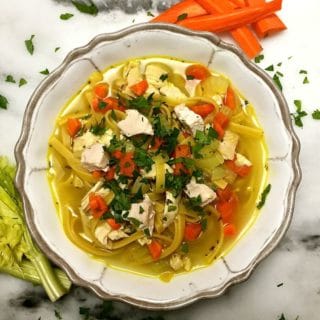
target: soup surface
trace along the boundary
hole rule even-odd
[[[72,242],[90,255],[111,267],[148,276],[156,276],[168,282],[174,274],[191,271],[210,264],[219,257],[226,254],[256,219],[259,196],[266,183],[266,145],[253,108],[227,78],[200,64],[167,57],[147,57],[129,60],[100,72],[93,73],[86,84],[62,109],[56,121],[55,128],[49,142],[48,157],[50,166],[48,177],[56,207],[65,232]]]

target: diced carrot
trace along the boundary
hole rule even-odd
[[[281,9],[282,5],[282,0],[272,0],[274,1],[267,2],[262,6],[248,7],[235,10],[231,12],[216,14],[205,15],[200,17],[188,18],[180,21],[176,24],[195,30],[199,30],[215,32],[222,32],[227,31],[249,24],[253,23]]]
[[[224,225],[224,235],[227,236],[232,236],[236,235],[236,228],[234,224],[228,224]]]
[[[108,207],[104,199],[100,195],[92,193],[90,193],[89,198],[89,205],[91,212],[92,216],[97,219],[99,219],[102,215],[108,211]]]
[[[94,92],[97,97],[102,99],[106,97],[108,93],[109,87],[107,83],[100,83],[96,85],[95,86],[93,89]]]
[[[227,0],[235,6],[235,8],[241,8],[246,6],[245,0]]]
[[[70,136],[73,137],[78,133],[82,126],[80,120],[76,118],[69,118],[67,122],[67,130]]]
[[[229,86],[226,93],[225,98],[224,104],[228,107],[233,110],[236,108],[236,99],[234,91],[231,86]]]
[[[191,155],[190,147],[187,145],[177,145],[174,152],[174,157],[177,158],[181,158],[190,157]],[[180,175],[185,173],[186,174],[190,174],[190,171],[183,163],[179,162],[177,163],[175,163],[173,168],[174,172],[174,175]]]
[[[213,122],[213,126],[215,130],[218,134],[220,139],[222,139],[224,135],[225,129],[229,122],[229,118],[223,113],[218,111],[214,118]]]
[[[244,166],[237,166],[235,162],[235,160],[226,160],[225,163],[226,166],[232,171],[241,177],[245,177],[246,176],[251,172],[251,167],[253,166],[242,165]]]
[[[149,149],[153,151],[154,151],[158,150],[163,143],[164,141],[163,139],[159,137],[155,137],[152,141],[152,142]]]
[[[202,230],[201,224],[199,223],[186,223],[184,233],[184,239],[187,241],[191,241],[196,240],[199,236]]]
[[[229,222],[231,221],[236,210],[238,206],[238,198],[236,194],[230,189],[228,187],[224,190],[218,189],[217,194],[218,192],[218,200],[216,204],[216,208],[217,210],[220,214],[223,222]]]
[[[185,72],[187,77],[190,77],[194,79],[203,80],[207,78],[210,74],[209,70],[204,66],[199,64],[192,64],[186,68],[186,72]]]
[[[133,152],[128,152],[124,154],[120,160],[119,164],[120,168],[120,174],[129,177],[133,177],[133,173],[136,168],[136,166],[133,159]]]
[[[258,21],[253,24],[253,27],[257,35],[261,38],[263,38],[269,35],[269,34],[285,30],[287,28],[286,26],[279,17],[275,14],[271,14],[271,15],[264,18]],[[252,6],[256,6],[265,4],[265,0],[246,0],[247,5]]]
[[[108,181],[110,181],[114,179],[115,178],[115,174],[116,168],[115,166],[111,167],[110,167],[106,173],[105,175],[105,179]]]
[[[117,223],[115,219],[113,218],[109,218],[108,220],[107,218],[107,223],[110,225],[113,230],[117,230],[121,228],[121,224]]]
[[[117,150],[113,151],[111,155],[112,155],[112,157],[118,160],[120,160],[123,155],[122,151],[120,150]]]
[[[104,174],[104,172],[100,170],[95,170],[92,172],[92,176],[96,179],[100,179]]]
[[[215,108],[213,104],[205,103],[207,104],[203,104],[195,105],[190,107],[191,110],[199,115],[203,118],[207,117],[209,114],[213,112]]]
[[[101,113],[106,113],[107,111],[112,110],[112,109],[117,110],[119,106],[119,102],[118,99],[111,97],[107,97],[102,100],[104,107],[99,109]]]
[[[183,15],[185,15],[190,18],[192,17],[199,16],[207,14],[207,13],[203,7],[199,5],[196,1],[192,0],[186,0],[178,3],[151,20],[151,22],[158,22],[175,23],[177,22],[179,17]]]
[[[101,101],[98,97],[94,97],[91,102],[91,106],[92,108],[95,112],[99,112],[99,102]]]
[[[162,247],[161,243],[156,240],[153,239],[151,243],[147,245],[151,256],[153,260],[158,260],[160,257],[161,256],[163,247]]]
[[[263,50],[258,40],[250,29],[246,26],[240,26],[240,27],[230,30],[231,34],[234,39],[238,44],[242,50],[246,53],[249,58],[253,58]],[[234,6],[230,2],[218,0],[197,0],[197,2],[205,8],[208,13],[213,14],[219,13],[221,14],[231,12],[234,10]],[[239,1],[241,0],[236,0]]]
[[[143,80],[131,86],[130,89],[136,96],[141,96],[145,93],[148,88],[148,82],[145,80]]]

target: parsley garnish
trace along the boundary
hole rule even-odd
[[[62,318],[60,314],[60,312],[55,309],[54,311],[55,315],[56,318],[61,320]]]
[[[7,75],[7,76],[5,80],[6,82],[15,83],[16,83],[16,82],[13,77],[12,75]]]
[[[8,103],[8,102],[7,98],[0,94],[0,108],[3,109],[7,109]]]
[[[203,183],[204,180],[203,173],[201,170],[197,169],[195,170],[193,170],[192,176],[195,177],[197,183]]]
[[[191,177],[187,175],[182,175],[176,176],[170,173],[166,173],[165,178],[165,187],[170,190],[172,191],[174,197],[177,197],[182,191],[186,185],[188,183],[189,183]]]
[[[303,125],[302,118],[308,115],[306,111],[302,111],[302,104],[301,100],[294,100],[294,103],[296,107],[296,112],[291,114],[293,117],[296,126],[297,125],[299,127],[303,127]]]
[[[188,16],[188,14],[186,13],[184,13],[182,14],[177,17],[177,21],[181,21],[187,18]]]
[[[162,81],[166,81],[164,80],[168,79],[168,74],[163,74],[160,76],[160,80]]]
[[[307,76],[306,76],[303,81],[303,84],[308,84],[309,82],[309,80]]]
[[[259,63],[264,59],[264,55],[259,55],[254,58],[255,63]]]
[[[145,211],[143,207],[141,205],[139,208],[139,214],[141,214]]]
[[[144,234],[148,237],[150,237],[151,236],[150,231],[150,230],[146,228],[146,229],[143,230]]]
[[[79,314],[84,316],[84,319],[87,320],[89,319],[90,313],[90,308],[83,307],[79,307]]]
[[[47,68],[39,72],[40,74],[47,75],[50,73],[48,69]]]
[[[121,140],[118,140],[116,136],[114,135],[110,141],[110,143],[108,147],[106,147],[106,151],[110,153],[111,153],[116,150],[121,150],[123,146],[123,144]]]
[[[94,134],[95,135],[99,136],[103,135],[106,131],[105,122],[105,118],[102,118],[100,122],[99,123],[95,125],[90,128],[90,132]]]
[[[300,69],[299,74],[307,74],[309,73],[305,70],[301,70]]]
[[[102,110],[107,106],[107,103],[103,101],[99,101],[98,106],[99,109]]]
[[[283,283],[279,283],[278,285],[277,283],[277,287],[279,287],[283,286]]]
[[[147,11],[147,16],[155,17],[155,16],[151,11]]]
[[[284,76],[283,73],[279,72],[281,71],[276,71],[276,74],[282,77]]]
[[[201,197],[199,194],[197,197],[193,197],[191,198],[187,201],[187,205],[189,208],[202,214],[203,212],[203,208],[201,207],[202,201]]]
[[[168,207],[168,212],[176,211],[177,210],[177,206],[174,206],[172,205]]]
[[[27,81],[23,78],[22,77],[19,81],[19,87],[23,86],[23,85],[27,84]]]
[[[274,74],[273,79],[278,88],[282,91],[283,88],[279,77],[277,74]]]
[[[58,52],[56,51],[60,50],[60,47],[56,47],[54,50],[54,52]]]
[[[147,98],[146,98],[142,96],[132,99],[127,101],[128,107],[131,108],[136,109],[142,112],[147,112],[150,110],[151,106],[152,99],[152,95],[151,95]]]
[[[201,158],[203,157],[200,152],[202,148],[206,145],[208,145],[212,142],[211,141],[218,138],[218,135],[216,131],[211,127],[207,130],[207,133],[202,131],[197,130],[196,133],[195,138],[195,142],[196,142],[192,147],[192,152],[195,158]]]
[[[87,1],[91,4],[89,5],[81,1],[75,1],[75,0],[71,3],[81,12],[87,14],[94,15],[94,16],[98,14],[99,11],[95,4],[91,1],[93,0],[89,0]]]
[[[282,64],[282,62],[279,62],[277,65],[279,68]]]
[[[137,228],[143,223],[137,219],[135,218],[131,217],[127,219]]]
[[[282,313],[279,319],[277,320],[286,320],[286,319],[283,313]]]
[[[274,66],[272,65],[268,66],[270,67],[265,68],[266,71],[274,71]]]
[[[257,205],[257,208],[260,209],[264,206],[266,199],[271,190],[271,184],[268,184],[264,190],[261,195],[260,200]]]
[[[201,225],[201,230],[204,231],[207,229],[207,219],[202,219],[200,223]]]
[[[188,243],[184,242],[181,244],[181,251],[186,254],[189,252],[189,247]]]
[[[34,40],[35,35],[31,35],[30,39],[26,40],[25,41],[25,45],[28,51],[31,55],[33,55],[34,49],[33,38]]]
[[[320,109],[317,109],[313,111],[312,114],[312,118],[316,120],[320,120]]]
[[[154,162],[150,156],[148,154],[146,150],[140,148],[136,148],[135,151],[134,156],[134,160],[137,166],[146,170],[147,172],[151,170],[151,168],[154,163]]]
[[[61,20],[67,20],[73,17],[74,15],[70,13],[63,13],[65,14],[61,14],[60,17]]]
[[[186,76],[187,80],[192,80],[196,78],[192,75],[188,75]]]

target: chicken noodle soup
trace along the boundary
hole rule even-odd
[[[148,57],[139,59],[133,59],[109,68],[102,73],[94,72],[78,94],[62,109],[49,142],[48,156],[50,165],[48,176],[56,206],[65,232],[73,243],[93,257],[114,268],[168,280],[175,274],[194,270],[208,265],[228,251],[252,224],[257,214],[256,203],[266,183],[266,148],[262,130],[259,126],[253,107],[240,94],[229,79],[199,64],[166,57]]]

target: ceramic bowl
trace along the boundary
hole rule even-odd
[[[21,135],[16,147],[16,158],[18,165],[16,184],[22,196],[28,227],[39,246],[54,263],[64,269],[74,283],[92,289],[100,298],[119,300],[141,307],[151,309],[171,309],[184,306],[202,298],[219,296],[231,285],[247,279],[259,262],[275,248],[286,231],[291,220],[296,190],[300,180],[300,171],[298,163],[299,143],[293,131],[287,106],[284,97],[267,74],[250,61],[234,46],[221,41],[218,37],[210,33],[194,32],[173,25],[159,24],[140,24],[112,34],[103,34],[96,37],[86,46],[73,50],[66,58],[63,63],[44,80],[34,92],[27,106]],[[267,201],[256,221],[249,231],[234,247],[229,253],[208,267],[187,274],[176,276],[170,283],[165,283],[155,278],[149,278],[112,269],[93,259],[70,242],[62,229],[51,195],[46,176],[48,139],[52,132],[55,120],[61,108],[71,96],[75,94],[93,71],[105,69],[109,65],[134,57],[148,56],[149,55],[166,55],[200,62],[232,79],[233,83],[256,108],[257,116],[264,130],[269,152],[268,162],[269,170],[269,182],[273,185]]]

